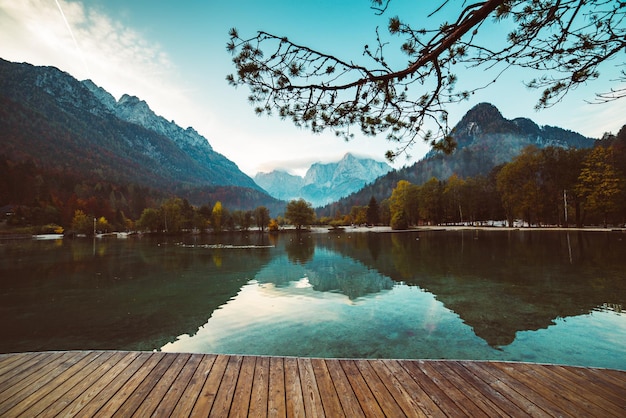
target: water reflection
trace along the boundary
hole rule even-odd
[[[26,351],[50,349],[156,349],[213,352],[351,357],[461,358],[527,360],[626,368],[626,349],[617,342],[626,339],[626,321],[621,311],[626,299],[626,246],[623,234],[526,231],[469,231],[390,234],[339,233],[268,236],[259,234],[189,238],[185,246],[150,240],[115,240],[0,243],[0,315],[4,334],[0,342],[0,351]],[[201,244],[233,244],[227,247]]]
[[[164,344],[185,330],[195,330],[205,322],[208,315],[235,295],[239,290],[269,259],[268,251],[252,251],[240,253],[213,251],[191,251],[153,240],[97,241],[95,254],[90,241],[66,240],[61,247],[44,242],[3,243],[0,247],[0,310],[3,336],[0,340],[0,352],[69,349],[112,349],[151,350]]]
[[[344,294],[352,300],[369,294],[391,289],[395,283],[391,278],[384,276],[353,259],[326,248],[317,248],[315,258],[312,257],[314,247],[312,243],[307,244],[311,254],[307,262],[300,258],[296,260],[290,249],[291,243],[286,245],[287,256],[277,256],[254,276],[259,283],[271,283],[279,287],[285,286],[304,277],[314,290],[324,292],[336,292]]]

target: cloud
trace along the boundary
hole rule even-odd
[[[55,1],[43,0],[0,0],[0,56],[5,59],[20,62],[28,62],[35,65],[51,65],[69,73],[80,80],[89,78],[118,98],[123,94],[135,95],[147,101],[155,112],[169,118],[178,118],[185,115],[184,109],[194,109],[184,94],[185,87],[175,83],[177,69],[163,49],[156,43],[149,41],[140,33],[112,19],[95,7],[88,7],[81,3],[62,0]]]

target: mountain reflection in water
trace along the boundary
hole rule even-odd
[[[150,239],[0,243],[0,311],[4,335],[0,342],[0,352],[75,349],[132,349],[330,357],[460,358],[520,360],[626,368],[626,349],[621,342],[626,338],[626,317],[620,312],[626,299],[626,244],[622,233],[464,230],[379,234],[368,233],[286,234],[273,237],[254,233],[186,238],[187,247]]]

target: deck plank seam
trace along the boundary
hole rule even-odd
[[[62,416],[63,411],[70,410],[66,413],[72,416],[71,411],[82,404],[76,413],[78,413],[93,397],[97,396],[106,385],[96,391],[99,384],[107,380],[110,373],[114,377],[123,372],[130,363],[140,355],[131,355],[120,353],[118,362],[112,363],[109,361],[105,363],[101,363],[82,381],[67,392],[58,400],[65,403],[62,405],[54,405],[58,407],[63,406],[57,413]],[[68,394],[83,387],[82,391],[78,394],[70,396]],[[123,365],[121,370],[116,370]],[[131,359],[127,365],[125,362]],[[62,401],[65,396],[66,400]]]
[[[36,392],[36,396],[30,396],[20,403],[25,403],[29,398],[31,401],[30,406],[24,409],[24,413],[27,411],[34,416],[38,416],[43,410],[46,402],[55,403],[67,393],[80,383],[80,381],[76,381],[85,370],[87,374],[83,379],[95,371],[100,362],[108,362],[114,355],[114,353],[100,353],[90,354],[80,359],[87,363],[83,365],[79,362],[74,365],[77,370],[71,370],[75,367],[69,369],[50,382],[50,385],[59,384],[58,386],[52,387],[45,391],[40,390]],[[67,376],[61,380],[63,375],[70,373],[72,374]],[[50,401],[46,401],[47,398],[54,398]]]
[[[517,390],[511,383],[504,380],[490,372],[487,368],[482,367],[481,363],[472,363],[464,362],[464,366],[469,367],[473,370],[479,373],[479,377],[489,384],[501,389],[504,391],[501,393],[514,403],[523,411],[532,416],[544,416],[549,413],[534,403],[532,399],[529,399]]]
[[[538,385],[543,385],[550,392],[552,396],[558,396],[560,399],[559,403],[566,403],[565,408],[575,400],[580,400],[584,398],[585,402],[579,402],[579,405],[584,409],[586,416],[592,417],[599,416],[604,416],[610,412],[599,407],[579,393],[574,394],[567,390],[567,386],[561,381],[554,378],[554,375],[543,373],[543,369],[528,367],[521,365],[519,372],[527,375],[535,381],[536,381]],[[579,410],[579,415],[582,414]]]

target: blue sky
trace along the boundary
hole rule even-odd
[[[158,114],[184,127],[192,126],[208,139],[213,148],[235,162],[247,174],[279,168],[301,175],[312,162],[336,161],[348,152],[384,160],[384,151],[394,147],[382,137],[376,138],[357,137],[348,144],[331,132],[315,135],[277,118],[256,116],[247,101],[248,90],[229,87],[224,77],[233,71],[230,54],[226,52],[229,28],[236,27],[242,35],[253,36],[258,29],[287,36],[292,40],[350,60],[363,60],[363,45],[375,45],[376,27],[391,41],[385,27],[389,18],[397,14],[416,25],[437,26],[439,19],[454,16],[456,1],[429,20],[424,17],[439,3],[408,0],[393,0],[387,14],[381,17],[372,12],[369,0],[320,0],[304,1],[282,0],[246,0],[236,1],[190,0],[184,2],[144,0],[0,0],[0,57],[12,61],[55,66],[81,80],[89,78],[118,98],[125,93],[141,97]],[[540,92],[527,90],[522,81],[533,79],[534,74],[517,71],[508,72],[495,84],[473,96],[471,100],[449,107],[451,125],[455,124],[467,110],[482,101],[494,103],[506,118],[529,117],[541,125],[551,124],[597,138],[607,131],[616,133],[626,121],[626,99],[606,105],[592,105],[584,102],[593,99],[594,93],[605,91],[618,72],[614,67],[601,68],[602,79],[575,91],[554,107],[538,112],[533,111]],[[429,148],[423,144],[418,144],[410,150],[411,159],[399,157],[394,166],[410,165],[422,157]],[[458,74],[462,81],[486,81],[495,75],[481,71]],[[507,34],[507,28],[486,25],[480,31],[486,37],[496,38]]]

